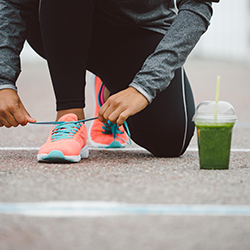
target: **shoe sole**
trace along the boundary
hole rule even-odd
[[[93,147],[102,148],[123,148],[126,146],[122,145],[119,141],[114,141],[109,144],[110,145],[104,144],[102,144],[94,142],[93,142],[90,138],[89,141]]]
[[[126,143],[122,144],[118,141],[114,141],[109,144],[110,145],[106,144],[97,143],[93,141],[90,134],[92,126],[94,122],[95,121],[91,121],[88,131],[88,139],[90,143],[93,147],[102,148],[124,148]],[[92,95],[94,102],[94,112],[96,108],[95,91],[95,85],[96,84],[90,83],[89,86],[90,91]],[[88,80],[89,82],[93,82],[95,83],[95,77],[96,77],[93,73],[89,72]]]
[[[81,159],[85,159],[88,158],[89,154],[88,146],[86,145],[81,151],[79,155],[73,156],[66,156],[59,150],[54,150],[52,151],[48,154],[38,154],[37,156],[37,160],[40,162],[60,163],[68,162],[71,163],[76,163],[80,162]]]

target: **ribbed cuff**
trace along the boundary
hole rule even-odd
[[[149,94],[141,87],[140,86],[135,84],[136,83],[131,83],[129,86],[134,88],[139,92],[148,100],[149,104],[153,101],[153,97]]]
[[[5,89],[12,89],[16,91],[17,93],[17,87],[15,85],[11,84],[0,84],[0,90]]]

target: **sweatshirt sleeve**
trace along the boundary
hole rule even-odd
[[[15,84],[18,77],[20,73],[20,53],[23,47],[24,42],[26,36],[27,24],[30,14],[38,0],[0,0],[0,90],[8,88],[12,89],[17,90]]]
[[[157,94],[167,88],[174,76],[174,72],[184,64],[188,56],[202,35],[208,28],[212,14],[212,1],[192,0],[177,0],[178,13],[174,21],[153,53],[145,61],[141,69],[136,75],[132,82],[129,86],[133,87],[146,97],[150,104]]]

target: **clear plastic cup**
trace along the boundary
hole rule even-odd
[[[235,123],[237,119],[234,108],[229,102],[219,101],[217,107],[217,116],[215,115],[215,111],[216,105],[215,101],[206,101],[201,103],[197,106],[195,114],[193,118],[197,129],[197,133],[199,153],[200,169],[228,169],[229,167],[230,156],[231,146],[232,130]]]

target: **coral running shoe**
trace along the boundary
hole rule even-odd
[[[117,125],[112,123],[113,122],[108,121],[108,123],[103,123],[96,119],[91,124],[88,133],[88,138],[91,145],[95,147],[106,148],[123,148],[127,142],[127,134],[126,134],[123,126],[118,127]],[[98,117],[98,112],[100,108],[104,103],[103,96],[104,89],[105,87],[100,78],[91,73],[89,75],[89,84],[94,100],[94,106],[95,111],[94,115]]]
[[[76,114],[66,114],[60,118],[59,122],[63,122],[51,128],[49,137],[45,144],[43,144],[39,150],[37,157],[39,162],[78,162],[84,158],[88,158],[87,135],[87,129],[84,123],[78,123]]]

